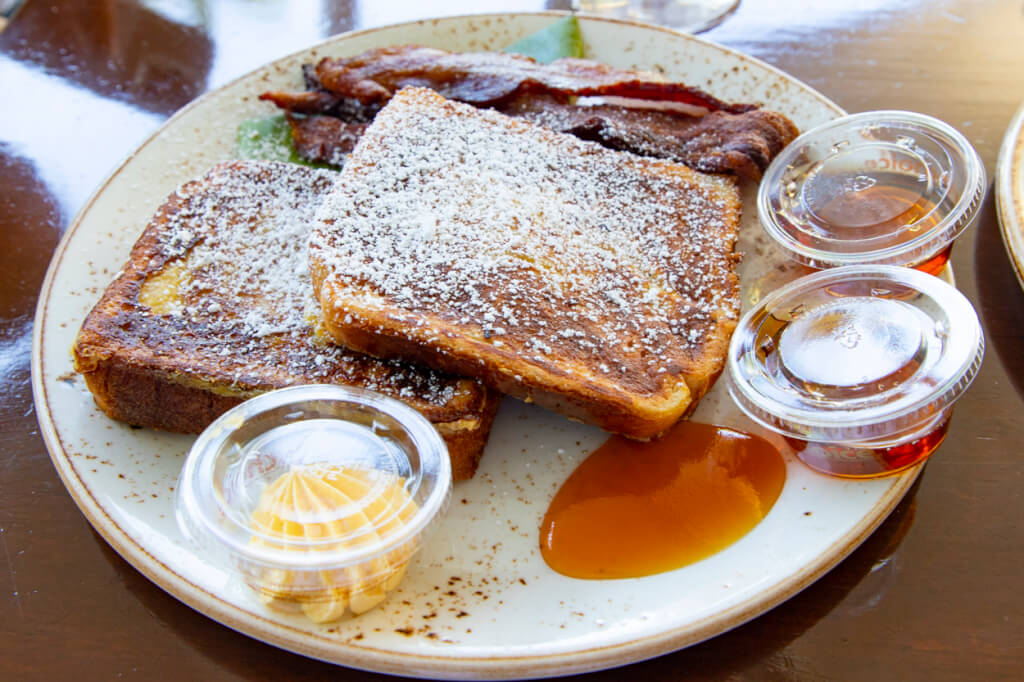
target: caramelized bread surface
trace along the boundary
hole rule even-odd
[[[662,433],[693,407],[719,374],[740,307],[734,250],[742,204],[733,179],[701,174],[679,164],[613,151],[529,123],[450,101],[426,89],[401,90],[374,119],[318,210],[311,240],[311,272],[327,330],[338,343],[381,357],[400,357],[466,376],[475,376],[504,392],[631,437],[648,438]]]
[[[450,376],[398,361],[385,361],[339,347],[323,332],[309,277],[308,240],[314,209],[333,182],[337,173],[275,162],[234,162],[217,165],[204,176],[182,186],[161,206],[132,250],[128,263],[85,320],[72,349],[77,370],[82,373],[100,408],[110,416],[135,425],[196,434],[227,409],[260,392],[297,384],[330,383],[371,389],[402,400],[426,416],[446,440],[457,480],[472,477],[487,438],[500,397],[477,381]]]

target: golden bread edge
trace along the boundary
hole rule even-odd
[[[594,424],[607,431],[638,439],[649,439],[663,434],[684,415],[694,402],[693,395],[683,376],[667,382],[659,393],[642,396],[623,391],[610,382],[584,378],[571,367],[542,367],[519,360],[513,354],[458,334],[457,330],[435,319],[433,327],[447,330],[441,334],[425,333],[429,340],[396,322],[385,312],[370,313],[364,308],[357,311],[336,309],[329,305],[323,309],[323,321],[328,332],[338,344],[378,357],[399,357],[455,374],[474,377],[507,395],[548,408],[574,420]],[[315,261],[311,268],[315,287],[323,300],[335,300],[339,294],[330,281],[324,281],[322,268]],[[701,396],[711,386],[711,379],[697,379],[694,383]]]
[[[431,314],[419,313],[416,326],[402,323],[399,313],[383,302],[377,306],[366,302],[374,297],[365,291],[347,290],[336,283],[314,248],[309,264],[316,294],[321,303],[324,326],[336,343],[377,357],[400,358],[459,375],[476,378],[506,394],[549,408],[570,418],[596,425],[605,430],[638,439],[656,438],[693,411],[722,371],[726,350],[739,313],[738,278],[733,267],[727,275],[727,285],[736,309],[714,311],[715,322],[705,341],[712,362],[700,362],[693,373],[687,372],[668,378],[656,392],[639,395],[593,375],[584,368],[549,364],[545,367],[521,361],[517,355],[478,338],[478,328],[458,325]],[[722,216],[732,228],[722,236],[728,240],[728,251],[733,264],[742,208],[741,197],[735,179],[700,173],[680,164],[622,153],[624,163],[654,167],[658,172],[690,182],[699,182],[727,206]],[[392,103],[421,96],[418,88],[398,92]],[[428,90],[422,96],[432,100],[441,100],[444,107],[459,106]],[[365,149],[376,140],[368,133],[359,144]],[[521,128],[529,124],[513,120],[511,125]],[[345,300],[357,300],[361,303],[347,307]],[[560,136],[544,128],[542,134]]]
[[[181,194],[195,191],[200,185],[200,178],[187,183],[165,200],[135,243],[121,272],[106,288],[83,322],[70,350],[75,371],[82,375],[97,407],[109,417],[133,426],[195,435],[229,409],[256,395],[292,384],[257,386],[235,385],[204,376],[204,367],[190,367],[178,357],[141,347],[126,347],[104,329],[112,322],[111,311],[125,306],[139,308],[138,294],[147,278],[160,273],[170,262],[160,256],[158,246],[162,223],[182,203]],[[455,480],[465,480],[473,476],[483,453],[501,398],[499,394],[468,379],[462,379],[452,405],[440,406],[417,400],[404,401],[422,413],[438,431],[448,447]],[[234,161],[217,164],[210,172],[247,163]]]
[[[75,369],[82,375],[97,407],[109,417],[132,426],[186,434],[197,434],[225,412],[250,398],[272,389],[246,389],[239,387],[209,386],[187,373],[170,371],[134,364],[115,351],[96,353],[97,347],[92,343],[88,349],[77,339],[72,351]],[[481,459],[501,398],[496,392],[485,389],[480,405],[474,414],[446,421],[430,421],[447,445],[455,480],[467,480],[473,477]]]
[[[124,365],[114,358],[103,360],[76,355],[76,368],[82,375],[98,408],[111,418],[134,427],[145,427],[177,433],[196,434],[226,411],[263,391],[216,392],[199,386],[189,385],[187,375],[169,376],[159,371]],[[480,462],[501,397],[488,390],[484,395],[484,401],[475,417],[432,423],[446,444],[452,465],[453,478],[458,481],[472,478]]]

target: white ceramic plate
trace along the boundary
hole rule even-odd
[[[538,528],[547,504],[564,479],[605,437],[598,431],[509,399],[504,402],[476,479],[456,485],[452,509],[438,533],[416,559],[405,582],[381,607],[360,617],[323,627],[265,610],[244,587],[186,547],[172,517],[173,486],[192,438],[128,428],[101,415],[71,366],[68,349],[83,318],[118,269],[154,209],[177,185],[232,154],[237,123],[272,111],[254,95],[271,88],[301,88],[299,65],[317,56],[353,54],[374,46],[411,42],[461,50],[499,48],[551,22],[552,14],[447,18],[348,34],[267,66],[187,106],[118,168],[82,211],[59,245],[41,294],[33,350],[33,388],[43,434],[64,484],[96,529],[136,568],[180,600],[234,629],[295,652],[357,668],[425,677],[523,678],[572,673],[624,664],[684,647],[739,625],[795,594],[840,561],[876,528],[903,496],[918,472],[870,482],[842,481],[812,473],[786,454],[788,478],[779,500],[764,521],[735,545],[695,565],[643,579],[588,581],[568,578],[550,571],[539,554]],[[810,88],[751,58],[673,31],[609,20],[582,20],[587,56],[619,66],[658,69],[727,100],[765,102],[806,128],[841,114],[840,109]],[[796,274],[763,238],[754,218],[753,187],[747,187],[741,249],[746,255],[741,274],[746,305]],[[732,405],[721,381],[702,403],[694,419],[758,432]]]
[[[1001,146],[997,163],[995,185],[998,217],[1004,242],[1013,263],[1018,280],[1024,285],[1024,106],[1023,104],[1014,117],[1006,133]]]

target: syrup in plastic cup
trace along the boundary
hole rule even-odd
[[[985,190],[985,172],[980,157],[963,135],[938,119],[910,112],[880,111],[845,116],[805,132],[784,149],[766,171],[758,191],[758,217],[765,230],[791,258],[816,270],[855,264],[887,264],[913,267],[934,275],[941,272],[949,258],[955,239],[976,219]]]
[[[934,428],[926,427],[922,436],[901,444],[889,446],[860,443],[853,445],[810,441],[789,437],[783,437],[800,459],[810,467],[820,472],[846,478],[870,478],[902,472],[926,460],[944,442],[951,420],[951,410],[941,414],[940,424]]]
[[[945,438],[954,403],[971,383],[980,366],[985,344],[977,314],[964,296],[946,282],[914,269],[896,266],[870,265],[834,268],[803,277],[769,294],[742,318],[732,338],[727,363],[730,393],[739,407],[756,422],[783,435],[801,461],[823,473],[848,477],[872,477],[897,473],[926,460]]]

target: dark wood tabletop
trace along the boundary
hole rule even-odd
[[[115,165],[179,107],[257,66],[335,33],[426,16],[439,10],[430,2],[219,0],[188,2],[28,0],[12,13],[0,33],[0,549],[0,679],[97,680],[131,679],[366,680],[385,676],[330,665],[280,650],[223,627],[165,593],[124,560],[93,530],[61,483],[40,436],[30,381],[32,327],[37,298],[51,255],[76,212]],[[974,385],[958,405],[948,438],[906,498],[872,536],[829,573],[786,602],[739,628],[684,650],[622,669],[592,673],[590,679],[869,680],[991,680],[1024,678],[1024,527],[1024,296],[1001,239],[991,181],[980,219],[957,243],[952,259],[958,285],[980,312],[988,344],[984,365]],[[793,3],[778,0],[743,0],[738,10],[705,37],[759,58],[799,78],[850,112],[902,108],[936,116],[961,130],[978,149],[991,179],[1005,129],[1024,100],[1024,0],[875,0]],[[478,12],[478,2],[443,2],[446,13]],[[544,2],[503,3],[513,9],[545,9]]]

